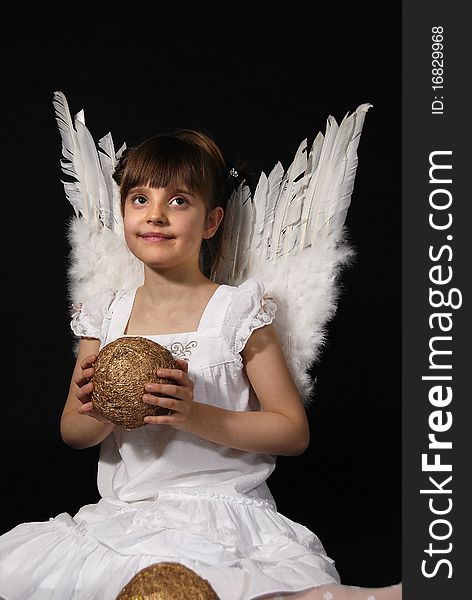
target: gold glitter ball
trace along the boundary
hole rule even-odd
[[[170,562],[161,562],[146,567],[139,571],[125,586],[114,600],[220,600],[209,582],[198,575],[192,570],[178,563]]]
[[[98,354],[94,367],[95,371],[91,380],[94,385],[91,400],[95,410],[114,423],[120,425],[129,430],[145,425],[144,416],[155,416],[169,414],[169,409],[148,404],[143,401],[144,387],[145,382],[169,383],[174,384],[173,380],[157,377],[156,372],[159,368],[176,369],[178,366],[170,351],[154,341],[138,336],[124,336],[116,339],[103,347]]]

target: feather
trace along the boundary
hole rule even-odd
[[[262,186],[257,198],[254,203],[257,216],[258,228],[261,232],[255,240],[261,240],[257,247],[251,246],[251,255],[255,254],[252,267],[250,272],[253,273],[257,269],[257,265],[264,262],[269,258],[272,240],[273,225],[275,217],[277,204],[284,175],[283,165],[278,161],[267,177],[267,185]],[[266,190],[266,196],[262,196],[262,190]],[[261,248],[259,253],[257,248]],[[261,177],[266,176],[262,173]]]
[[[64,173],[74,181],[62,181],[67,198],[71,204],[77,216],[82,215],[87,219],[92,209],[88,205],[88,200],[85,188],[84,179],[84,168],[74,125],[71,117],[67,100],[64,94],[58,91],[53,94],[53,103],[57,122],[62,143],[62,153],[61,166]]]
[[[300,223],[300,229],[298,233],[298,249],[301,249],[305,247],[305,241],[307,233],[308,218],[307,217],[309,204],[306,199],[307,189],[308,185],[316,185],[316,179],[318,175],[318,167],[324,143],[324,135],[320,132],[318,132],[312,145],[308,158],[306,171],[304,179],[304,183],[303,194],[304,198]]]
[[[311,179],[306,192],[305,213],[303,217],[307,222],[303,245],[310,245],[321,236],[328,237],[340,234],[350,205],[357,165],[357,149],[365,116],[370,104],[363,104],[349,117],[345,117],[339,127],[331,116],[328,120],[327,130],[316,171],[316,176]]]
[[[83,182],[88,199],[88,205],[92,208],[91,213],[90,220],[94,220],[98,225],[98,221],[104,225],[109,222],[111,210],[111,204],[105,180],[101,168],[97,150],[93,139],[84,122],[83,112],[81,111],[76,118],[75,123],[79,150],[83,167]]]
[[[110,212],[106,226],[119,232],[122,228],[121,208],[120,193],[118,184],[113,180],[113,174],[119,157],[115,152],[114,145],[111,133],[108,133],[98,141],[99,151],[99,156],[100,166],[103,173],[105,183],[109,199],[111,199],[109,208]],[[120,149],[119,156],[126,147],[126,143]]]
[[[340,142],[338,152],[341,157],[335,156],[335,162],[343,162],[343,168],[340,174],[340,179],[336,201],[337,205],[331,207],[329,217],[329,227],[335,231],[340,231],[344,224],[350,203],[353,191],[358,162],[357,150],[366,114],[369,109],[372,105],[368,104],[362,104],[353,115],[353,131],[349,135],[349,140],[344,151],[344,144]]]
[[[255,190],[253,199],[254,217],[254,226],[250,249],[250,253],[255,257],[256,253],[258,254],[262,251],[263,241],[264,224],[266,215],[266,200],[268,197],[269,179],[263,171],[260,176]]]
[[[336,311],[339,294],[338,278],[342,269],[353,261],[355,252],[347,241],[344,223],[351,199],[357,166],[357,149],[366,113],[371,104],[363,104],[350,116],[346,115],[339,126],[331,115],[327,120],[325,134],[317,133],[307,158],[307,140],[301,142],[286,173],[278,162],[268,177],[262,172],[253,199],[254,221],[249,248],[249,262],[244,262],[241,256],[247,246],[234,233],[246,217],[241,211],[241,196],[232,198],[228,210],[223,236],[225,261],[222,269],[217,271],[215,280],[232,285],[238,285],[242,279],[250,277],[264,282],[267,292],[277,303],[277,318],[274,322],[288,364],[300,394],[307,405],[310,401],[315,386],[309,372],[312,364],[318,360],[326,338],[327,324]]]
[[[119,290],[140,285],[143,279],[143,265],[129,250],[122,236],[107,228],[98,228],[84,219],[73,218],[69,224],[68,237],[71,249],[68,268],[68,284],[69,296],[72,304],[89,306],[100,303],[101,298]]]
[[[117,291],[140,285],[143,280],[143,265],[129,250],[124,239],[118,186],[111,177],[117,161],[125,148],[125,143],[116,154],[110,133],[99,140],[98,148],[85,124],[84,111],[79,111],[72,120],[65,94],[61,92],[54,92],[53,102],[62,142],[63,157],[61,164],[64,173],[72,178],[72,182],[63,182],[66,195],[74,209],[74,215],[68,225],[68,238],[71,250],[68,267],[68,293],[73,305],[99,306]]]
[[[316,169],[310,176],[308,186],[305,193],[305,201],[302,218],[305,224],[304,232],[304,236],[300,243],[302,248],[311,245],[312,241],[316,239],[317,233],[323,227],[325,208],[330,194],[334,194],[334,190],[329,187],[329,178],[334,176],[331,170],[333,166],[330,162],[330,156],[338,129],[336,121],[330,116],[327,121],[326,130]]]
[[[242,184],[240,187],[240,192],[237,196],[237,202],[233,203],[234,213],[233,221],[234,225],[232,245],[232,251],[237,258],[233,263],[233,270],[231,274],[231,279],[240,283],[244,280],[247,272],[249,252],[254,222],[254,213],[250,190],[248,186]]]
[[[288,228],[297,228],[300,220],[303,195],[300,192],[307,163],[306,147],[307,143],[305,139],[299,146],[292,163],[284,176],[277,201],[272,229],[270,255],[272,260],[277,260],[290,249],[286,245],[286,234]]]

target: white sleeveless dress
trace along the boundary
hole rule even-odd
[[[129,431],[119,427],[101,444],[98,472],[98,487],[101,499],[98,503],[84,506],[73,516],[63,513],[45,522],[21,524],[0,537],[0,596],[8,600],[113,600],[126,583],[142,568],[161,561],[178,561],[209,581],[221,600],[249,600],[263,594],[298,591],[326,583],[339,583],[338,573],[316,535],[308,529],[278,513],[266,481],[275,466],[275,456],[230,449],[168,426],[145,426]],[[147,337],[167,347],[175,357],[187,359],[196,401],[238,411],[260,410],[259,404],[245,375],[240,354],[253,330],[272,322],[277,307],[265,293],[262,282],[251,279],[237,287],[220,284],[208,303],[196,331]],[[124,335],[136,293],[135,289],[118,293],[109,306],[97,335],[103,345]],[[90,318],[84,310],[72,322],[77,335],[90,334]]]

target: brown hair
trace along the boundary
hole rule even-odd
[[[113,177],[120,187],[121,209],[123,214],[125,201],[130,189],[140,186],[147,186],[159,188],[183,183],[203,198],[208,212],[220,205],[224,210],[229,196],[238,182],[229,174],[222,153],[212,138],[201,132],[189,129],[179,129],[174,131],[160,133],[123,152],[115,170]],[[204,272],[209,273],[218,256],[223,228],[221,224],[213,237],[202,241],[201,253]]]

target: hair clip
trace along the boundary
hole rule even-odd
[[[237,178],[239,175],[237,170],[236,170],[233,166],[229,172],[230,176]]]

